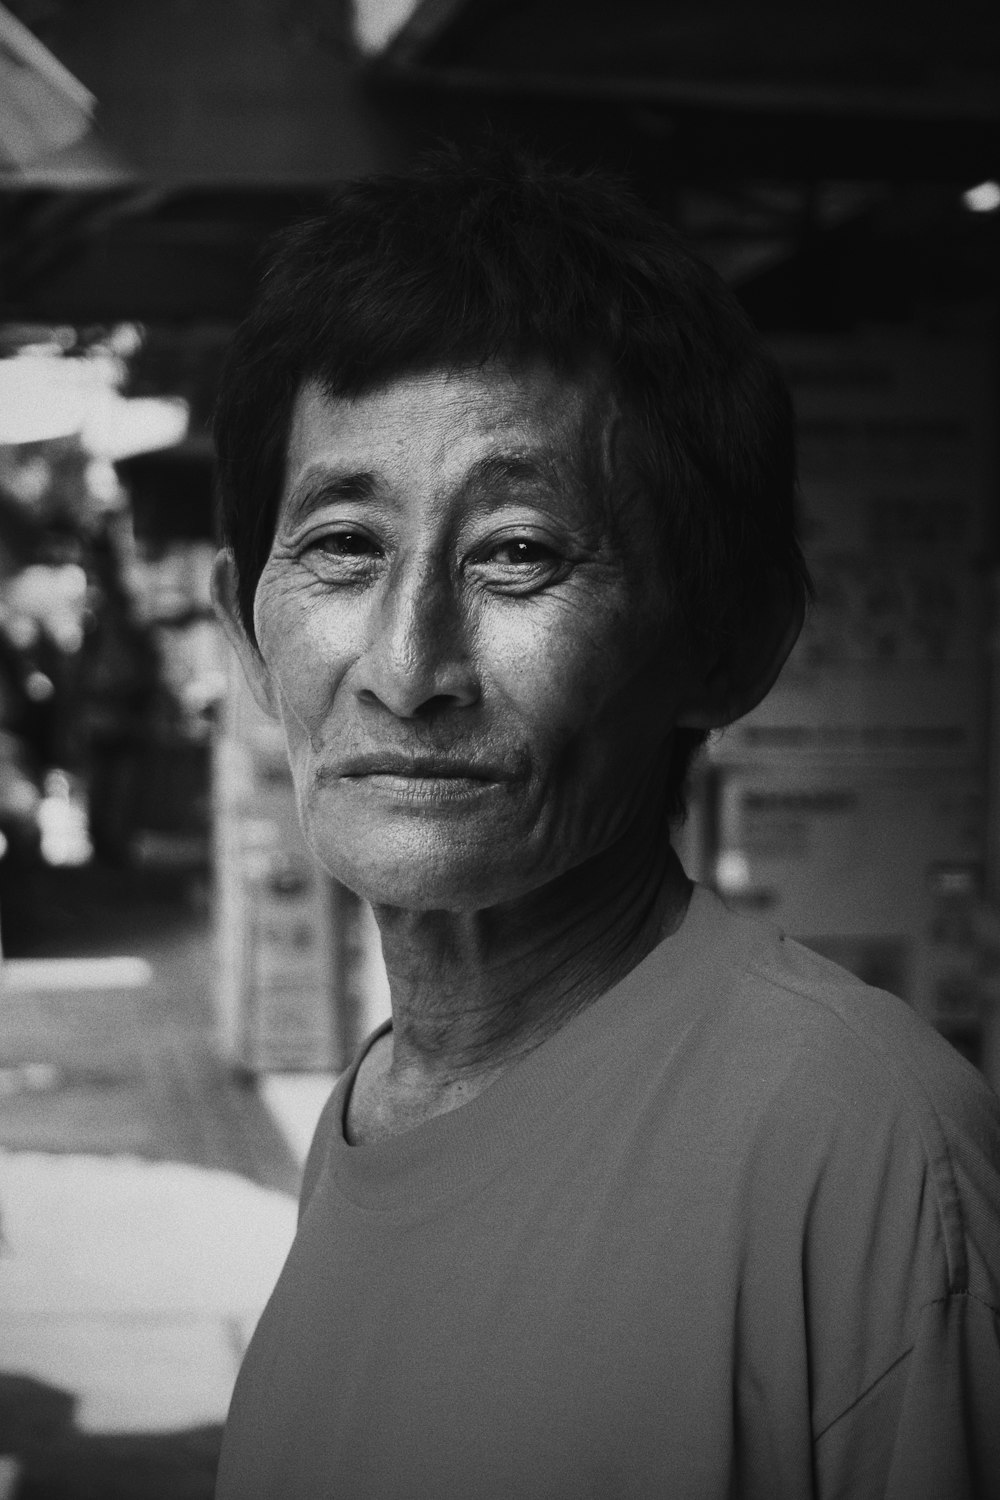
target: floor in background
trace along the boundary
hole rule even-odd
[[[234,1079],[215,1057],[211,998],[212,950],[208,920],[197,886],[176,879],[97,870],[49,872],[33,897],[33,931],[3,932],[10,963],[0,1013],[0,1500],[210,1500],[225,1408],[238,1360],[291,1237],[300,1167],[297,1155],[256,1089]],[[109,969],[94,962],[110,958],[132,961]],[[63,961],[42,970],[39,959]]]

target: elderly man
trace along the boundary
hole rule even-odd
[[[709,731],[747,712],[769,689],[799,629],[808,582],[793,531],[794,457],[789,401],[772,361],[724,286],[618,184],[520,159],[442,153],[408,174],[344,185],[323,215],[285,236],[229,363],[217,424],[226,544],[215,573],[217,604],[259,703],[283,724],[305,833],[327,870],[373,903],[381,931],[393,1009],[333,1090],[307,1164],[298,1237],[240,1372],[223,1450],[219,1500],[542,1500],[890,1497],[895,1500],[1000,1496],[1000,1122],[983,1080],[903,1005],[691,886],[669,845],[690,757]]]

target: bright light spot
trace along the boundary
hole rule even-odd
[[[37,505],[45,496],[52,482],[52,465],[44,454],[32,452],[17,446],[0,448],[0,483],[5,491],[22,504],[29,508]]]
[[[0,359],[0,445],[18,445],[78,435],[90,455],[115,462],[132,454],[169,447],[185,439],[189,424],[189,404],[181,397],[122,397],[118,391],[129,371],[125,360],[110,347],[93,346],[84,358],[62,358],[55,348]]]
[[[360,49],[367,54],[376,54],[385,49],[417,8],[417,0],[354,0],[354,28],[355,38]]]
[[[1,972],[4,989],[24,993],[55,990],[64,991],[140,989],[150,985],[153,970],[147,960],[126,956],[112,956],[96,958],[37,959],[6,959]]]
[[[85,359],[95,390],[116,390],[123,386],[127,378],[128,370],[126,362],[108,343],[95,343],[88,348]]]
[[[9,842],[5,835],[0,831],[0,859],[2,859],[7,853],[9,846]]]
[[[78,431],[82,423],[87,398],[86,377],[82,361],[51,355],[27,355],[0,360],[0,444],[19,444],[66,437]]]
[[[72,653],[80,649],[83,637],[83,620],[88,588],[87,574],[78,564],[49,565],[34,564],[23,569],[7,587],[0,615],[3,631],[14,644],[24,647],[30,646],[43,630],[61,650]],[[44,684],[38,683],[39,690],[45,694]]]
[[[112,331],[107,340],[108,345],[115,354],[127,360],[135,355],[143,345],[144,331],[142,325],[134,323],[123,323],[116,326]]]
[[[970,212],[985,213],[994,212],[1000,209],[1000,182],[993,180],[985,180],[962,193],[962,203]]]
[[[716,861],[715,879],[719,891],[724,894],[737,894],[746,891],[751,883],[751,875],[748,858],[741,850],[730,850],[722,853]]]
[[[33,703],[42,703],[51,699],[55,691],[53,682],[45,673],[39,670],[35,670],[29,673],[25,681],[25,690],[28,697]]]
[[[85,477],[88,491],[92,499],[101,507],[106,510],[118,509],[123,502],[124,494],[113,463],[103,456],[89,460],[85,468]]]
[[[45,794],[38,805],[37,818],[40,835],[40,852],[45,862],[53,866],[69,867],[87,864],[94,852],[89,835],[87,812],[79,793],[65,772],[56,770],[49,773],[45,781]]]
[[[109,390],[91,404],[82,427],[81,440],[85,448],[93,455],[116,461],[134,454],[167,448],[182,442],[188,431],[190,416],[188,403],[181,397],[156,397],[124,398]]]

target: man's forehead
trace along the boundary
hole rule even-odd
[[[585,441],[591,447],[596,430],[611,424],[616,406],[607,383],[593,370],[565,376],[540,363],[516,368],[494,365],[458,370],[432,370],[411,372],[356,396],[329,396],[318,381],[305,381],[294,403],[288,448],[289,480],[303,463],[328,460],[334,464],[364,453],[387,462],[404,461],[415,443],[442,447],[443,457],[461,458],[461,446],[494,448],[500,463],[505,454],[511,468],[530,463],[533,455],[575,457]]]

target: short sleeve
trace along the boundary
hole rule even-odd
[[[819,1437],[816,1446],[817,1494],[824,1500],[996,1500],[1000,1495],[1000,1312],[968,1293],[948,1296],[923,1308],[913,1347]]]

